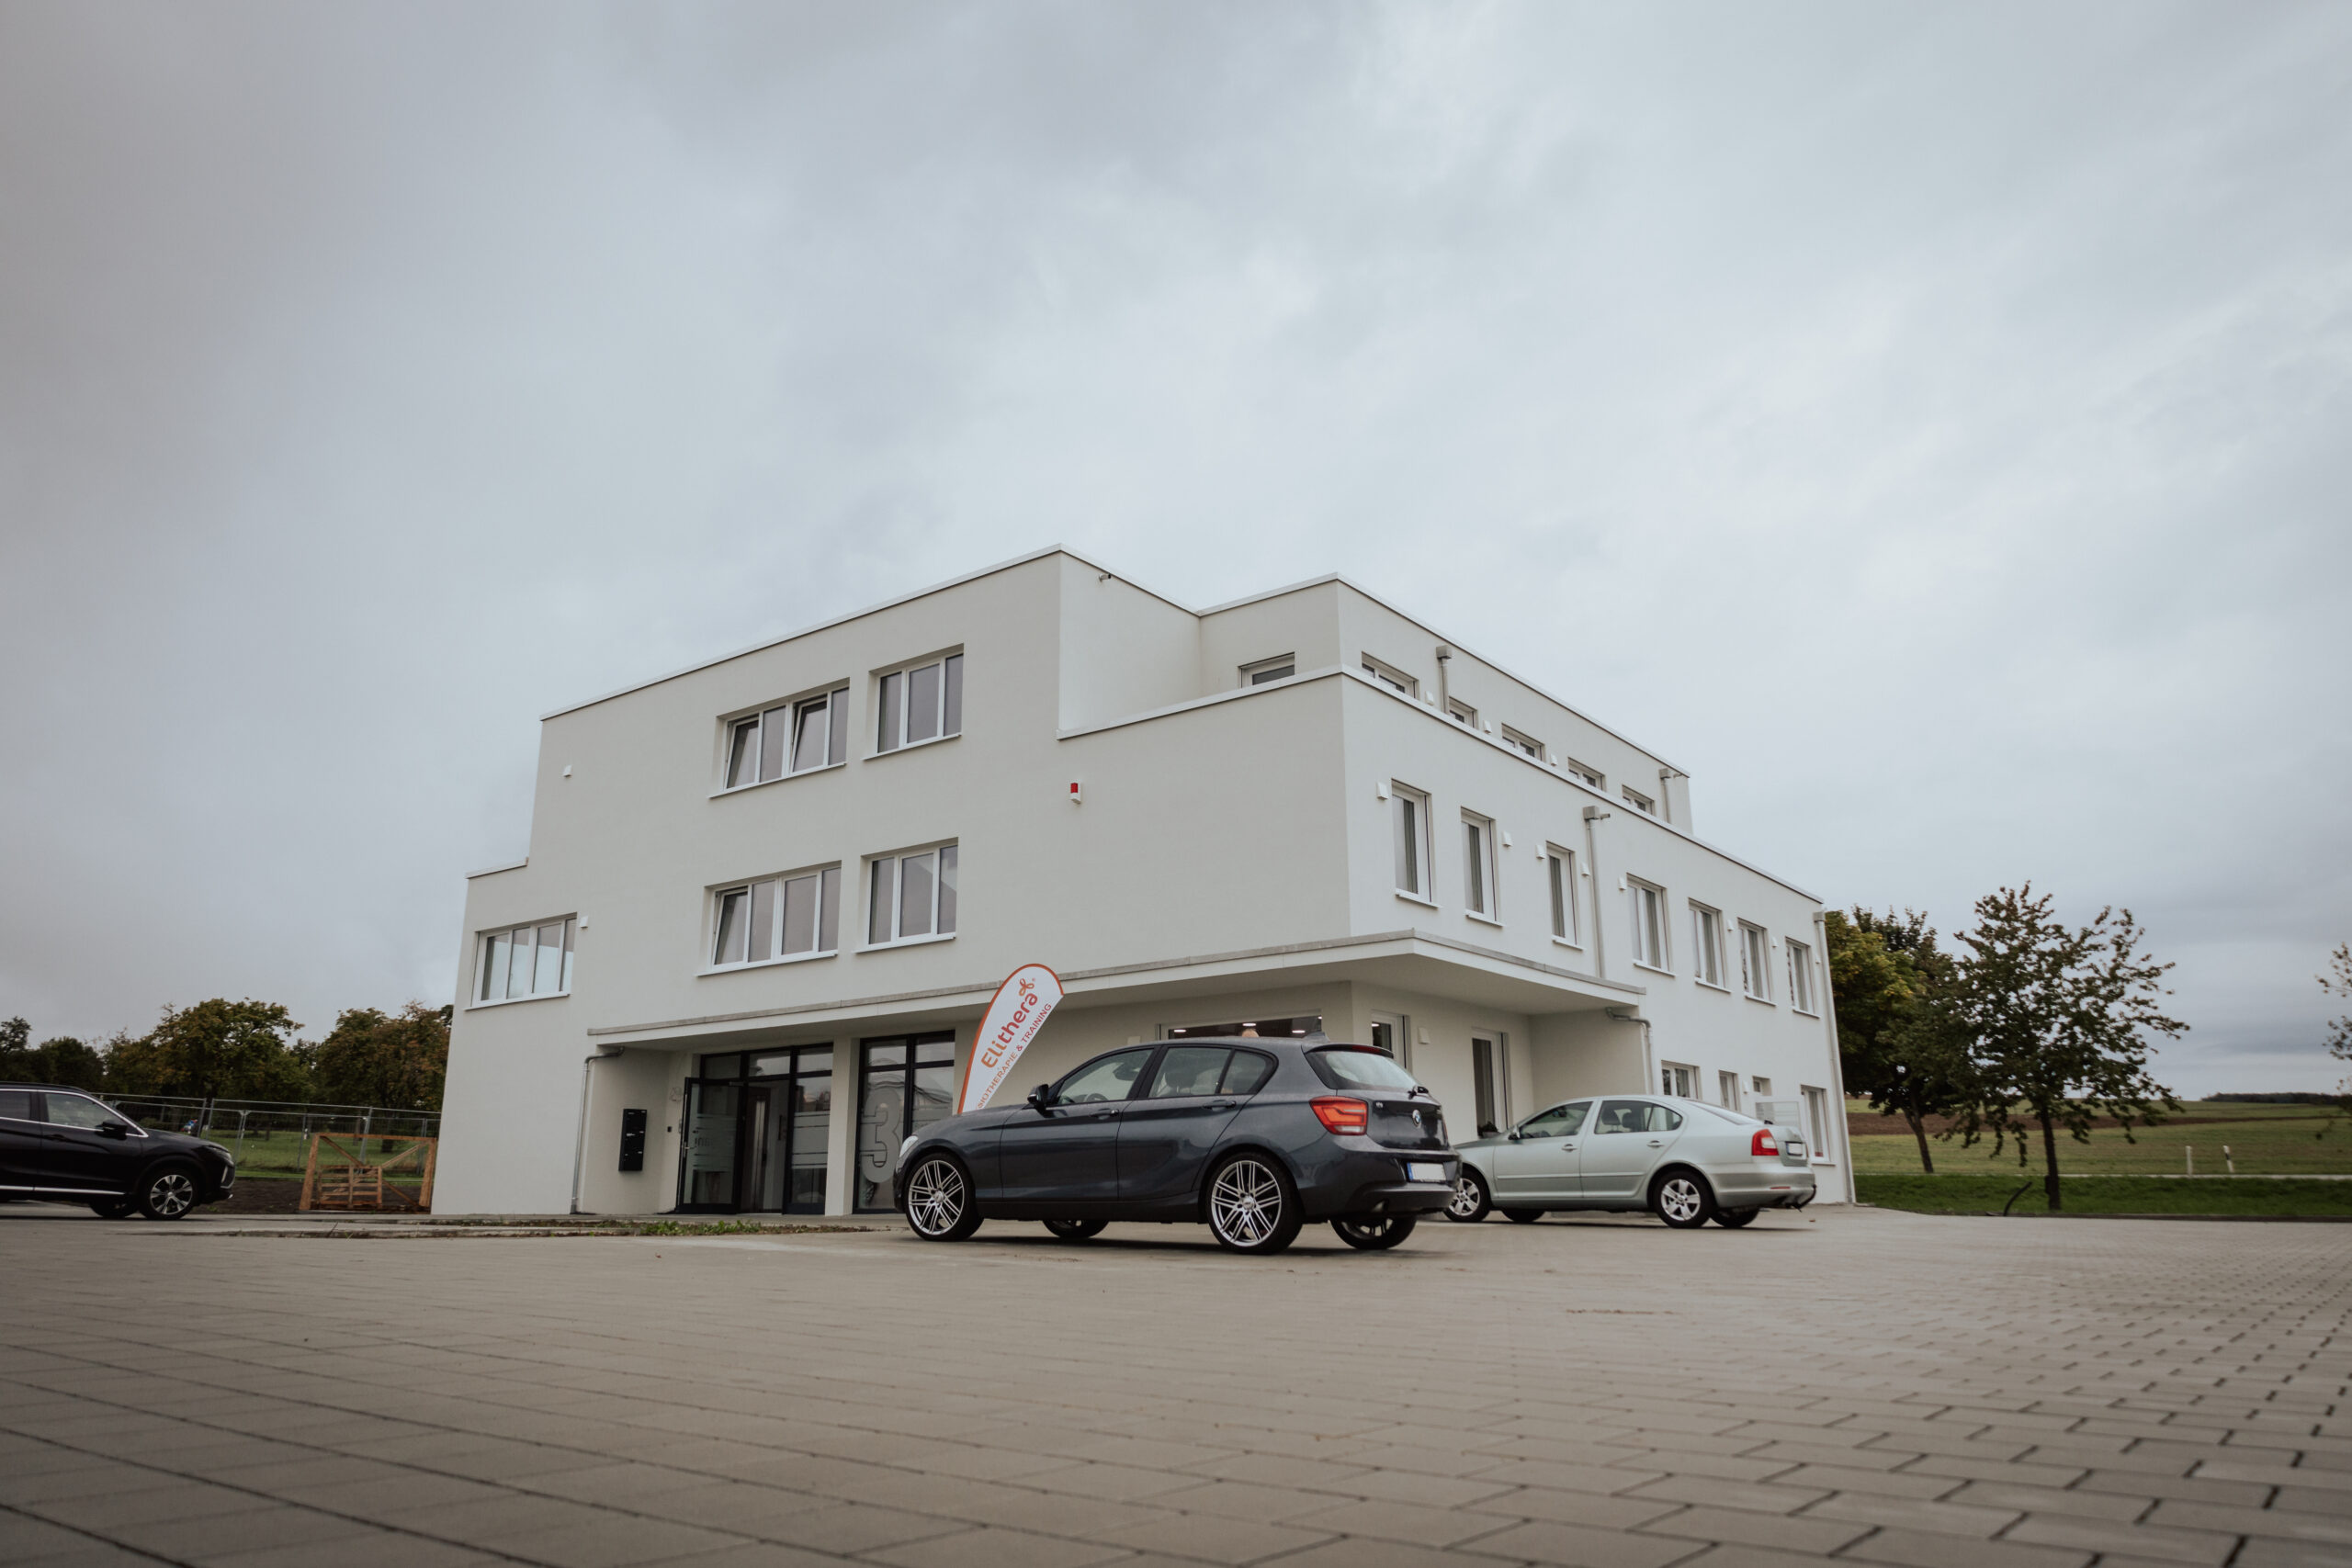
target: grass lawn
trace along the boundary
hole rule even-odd
[[[2243,1215],[2352,1215],[2352,1181],[2166,1179],[2150,1176],[2095,1176],[2063,1179],[2066,1213]],[[1862,1202],[1924,1213],[1997,1213],[2026,1177],[2014,1171],[1925,1176],[1915,1171],[1905,1175],[1857,1173],[1858,1192]],[[2033,1184],[2011,1207],[2011,1213],[2047,1212],[2037,1171]]]
[[[2086,1145],[2059,1135],[2059,1170],[2102,1175],[2178,1175],[2188,1169],[2188,1150],[2193,1149],[2197,1175],[2225,1173],[2223,1147],[2228,1146],[2238,1174],[2352,1174],[2352,1117],[2338,1117],[2327,1107],[2193,1103],[2157,1127],[2133,1129],[2132,1142],[2117,1128],[2096,1129]],[[1939,1175],[2018,1181],[2015,1144],[1996,1157],[1988,1140],[1972,1148],[1931,1136],[1928,1145]],[[1907,1133],[1857,1134],[1851,1138],[1857,1178],[1921,1174],[1917,1141]],[[2040,1169],[2039,1130],[2029,1151],[2035,1169]]]

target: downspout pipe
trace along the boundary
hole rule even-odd
[[[581,1198],[584,1164],[584,1142],[588,1113],[593,1064],[603,1056],[618,1054],[599,1050],[583,1058],[580,1105],[575,1141],[575,1155],[571,1183],[569,1213],[574,1216],[582,1213]]]
[[[1821,955],[1824,970],[1821,989],[1833,1084],[1837,1097],[1835,1114],[1848,1203],[1859,1203],[1858,1186],[1850,1148],[1850,1133],[1846,1121],[1846,1093],[1842,1070],[1842,1050],[1839,1039],[1833,987],[1828,982],[1827,963],[1828,951],[1825,914],[1817,911],[1812,920],[1816,939],[1815,951]]]
[[[1597,977],[1607,979],[1604,927],[1601,902],[1601,874],[1598,864],[1595,823],[1610,818],[1611,812],[1595,806],[1588,805],[1583,807],[1582,818],[1587,843],[1586,873],[1593,886],[1591,900],[1593,947]]]

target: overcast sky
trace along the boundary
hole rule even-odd
[[[2181,1091],[2331,1087],[2315,972],[2351,928],[2352,8],[2339,4],[1804,5],[145,6],[0,2],[0,1015],[95,1038],[211,994],[285,1000],[315,1039],[342,1008],[451,997],[466,871],[522,853],[541,711],[1057,541],[1195,605],[1337,570],[1689,769],[1699,832],[1839,904],[1917,905],[1950,931],[1979,893],[2030,878],[2078,919],[2117,902],[2145,920],[2194,1031],[2161,1064]]]

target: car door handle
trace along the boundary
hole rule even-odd
[[[1239,1104],[1238,1100],[1223,1100],[1210,1102],[1206,1109],[1213,1111],[1236,1110]]]
[[[1662,1140],[1653,1138],[1649,1142],[1648,1146],[1655,1148],[1662,1147]]]

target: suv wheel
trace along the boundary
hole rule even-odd
[[[1099,1235],[1106,1226],[1107,1221],[1097,1219],[1058,1219],[1043,1222],[1046,1229],[1057,1238],[1066,1241],[1083,1241]]]
[[[1272,1158],[1244,1153],[1227,1160],[1215,1170],[1208,1184],[1206,1205],[1208,1224],[1217,1242],[1228,1249],[1248,1254],[1269,1255],[1281,1252],[1293,1243],[1303,1224],[1298,1198],[1288,1176]]]
[[[1695,1228],[1705,1224],[1716,1213],[1712,1194],[1702,1178],[1693,1171],[1680,1168],[1663,1174],[1653,1191],[1651,1206],[1657,1216],[1674,1228]]]
[[[198,1189],[194,1172],[183,1165],[168,1165],[149,1172],[145,1177],[137,1200],[137,1208],[149,1218],[160,1221],[179,1219],[197,1205]]]
[[[961,1165],[950,1156],[935,1154],[919,1164],[909,1179],[905,1210],[912,1229],[923,1239],[951,1243],[967,1238],[978,1227],[981,1220],[973,1200],[971,1185]]]
[[[1374,1215],[1334,1219],[1331,1223],[1340,1238],[1351,1247],[1360,1250],[1385,1250],[1396,1247],[1411,1234],[1418,1222],[1414,1215]]]
[[[1480,1222],[1492,1209],[1491,1198],[1484,1180],[1476,1171],[1465,1167],[1459,1175],[1446,1209],[1447,1217],[1452,1221],[1469,1223]]]

